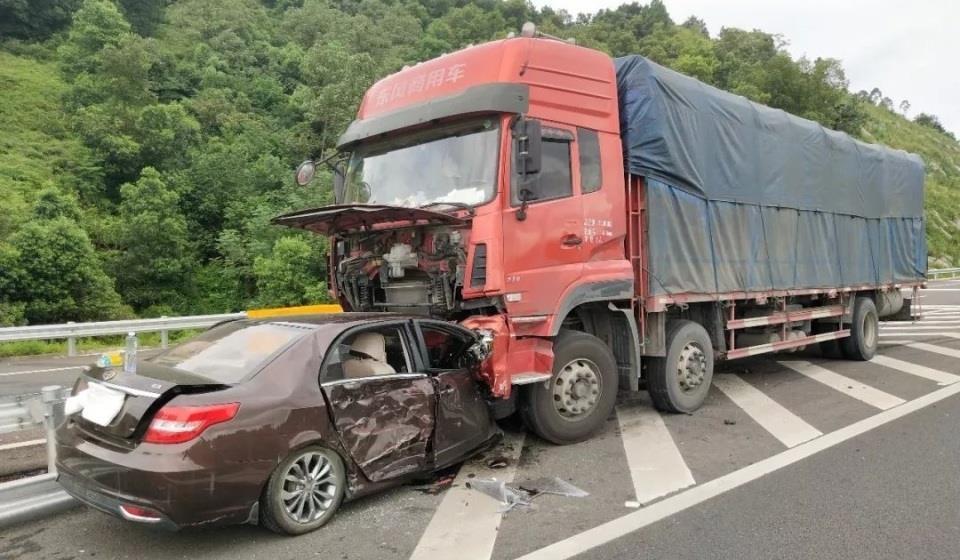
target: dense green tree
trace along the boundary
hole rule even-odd
[[[68,78],[73,78],[83,72],[89,72],[97,70],[101,63],[100,53],[107,46],[118,46],[123,38],[130,33],[130,26],[116,5],[111,0],[83,0],[83,4],[75,14],[66,40],[58,52],[62,70]]]
[[[10,238],[10,248],[17,256],[13,269],[17,271],[12,289],[8,287],[9,302],[23,305],[23,316],[31,324],[55,323],[64,321],[101,320],[118,318],[126,314],[122,307],[112,279],[105,273],[99,258],[85,231],[74,221],[66,217],[58,217],[51,220],[35,220],[25,224]]]
[[[124,300],[139,312],[153,307],[164,307],[174,310],[186,310],[192,290],[191,273],[194,258],[187,235],[186,223],[179,206],[179,196],[165,184],[157,170],[149,167],[143,169],[139,181],[122,185],[116,238],[117,250],[113,273],[117,283],[117,288]]]
[[[0,0],[0,39],[11,37],[21,39],[44,39],[61,30],[70,23],[72,15],[79,5],[79,0]]]
[[[287,306],[317,303],[328,301],[326,283],[322,281],[321,268],[318,264],[323,262],[322,256],[313,251],[310,244],[300,237],[284,237],[277,240],[270,256],[258,257],[254,264],[258,294],[256,301],[260,306]]]

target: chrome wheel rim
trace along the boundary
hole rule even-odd
[[[602,390],[602,382],[598,367],[592,361],[585,359],[575,359],[566,364],[557,374],[553,382],[552,392],[554,407],[561,417],[568,420],[578,420],[592,412],[597,406]]]
[[[706,376],[707,369],[706,356],[702,348],[695,343],[690,342],[681,351],[677,361],[677,373],[680,389],[685,393],[691,392],[697,390],[703,383]]]
[[[288,467],[283,479],[281,497],[286,513],[297,523],[309,523],[317,520],[332,507],[337,490],[337,483],[330,460],[322,453],[313,451],[303,454]]]

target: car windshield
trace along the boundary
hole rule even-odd
[[[419,207],[430,204],[453,203],[474,206],[489,201],[495,193],[499,138],[497,120],[485,119],[450,127],[418,133],[359,149],[351,154],[343,203],[383,204],[408,207]]]
[[[154,363],[201,375],[214,381],[226,384],[237,383],[260,369],[270,357],[307,332],[304,328],[275,324],[251,324],[241,321],[233,321],[213,328],[148,360]]]

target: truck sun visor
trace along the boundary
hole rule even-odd
[[[436,120],[473,113],[526,113],[529,107],[529,88],[526,84],[504,83],[493,83],[474,86],[455,94],[430,100],[367,119],[353,121],[338,141],[338,149],[343,149],[354,143],[392,131],[430,122]]]

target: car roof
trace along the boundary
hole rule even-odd
[[[399,313],[377,312],[344,312],[342,313],[319,314],[285,315],[244,320],[252,324],[260,323],[287,324],[293,324],[310,328],[319,328],[329,325],[338,325],[345,328],[359,324],[366,323],[370,324],[387,321],[410,319],[423,319],[427,317]]]

